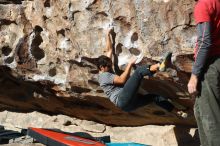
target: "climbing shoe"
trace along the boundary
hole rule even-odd
[[[178,116],[185,119],[189,116],[188,115],[186,112],[182,111],[178,111],[177,113],[177,117]]]
[[[166,71],[167,68],[171,63],[172,52],[167,52],[162,59],[162,60],[159,67],[159,71],[163,72]]]

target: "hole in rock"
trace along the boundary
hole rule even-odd
[[[116,48],[116,52],[115,52],[118,56],[121,52],[122,54],[122,46],[124,46],[120,43],[118,44],[117,44]]]
[[[43,16],[43,20],[46,21],[48,19],[44,14]]]
[[[32,55],[37,61],[40,60],[45,57],[45,54],[43,50],[39,48],[39,46],[43,41],[43,40],[40,34],[43,30],[40,26],[36,25],[38,26],[35,26],[34,30],[35,32],[35,36],[33,40],[32,39],[31,49],[31,53]]]
[[[0,19],[0,25],[9,25],[13,23],[17,25],[18,24],[14,21],[6,19]]]
[[[68,120],[69,121],[67,121],[64,123],[63,124],[64,126],[68,126],[72,125],[72,122]]]
[[[66,30],[62,29],[57,31],[57,35],[60,34],[65,37],[65,31]]]
[[[44,3],[44,7],[50,7],[50,0],[46,0]]]
[[[43,31],[42,27],[41,27],[37,25],[36,25],[34,29],[35,32],[39,32],[39,33]]]
[[[65,20],[67,20],[69,18],[66,16],[61,17]]]
[[[49,66],[53,66],[54,64],[55,63],[51,62],[50,61]]]
[[[31,53],[37,61],[40,60],[45,57],[45,54],[43,50],[38,47],[34,47],[31,49]]]
[[[56,59],[56,64],[61,64],[61,59],[59,58]]]
[[[136,48],[130,48],[129,50],[131,54],[136,55],[136,56],[140,54],[140,50],[139,50]]]
[[[10,64],[14,61],[14,57],[9,57],[5,59],[5,63]]]
[[[2,51],[3,55],[7,56],[11,53],[12,49],[8,46],[4,46],[2,49]]]
[[[131,39],[132,44],[133,42],[138,40],[138,32],[137,34],[136,32],[132,34]]]
[[[53,77],[54,76],[57,74],[57,71],[55,67],[49,70],[49,76]]]

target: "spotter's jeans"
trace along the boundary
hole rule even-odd
[[[203,79],[201,79],[201,84],[200,93],[196,99],[194,107],[194,112],[196,119],[198,127],[199,134],[200,140],[202,146],[220,146],[220,57],[215,58],[209,59],[210,60],[206,68]]]

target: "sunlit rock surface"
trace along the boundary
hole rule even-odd
[[[69,116],[98,122],[109,125],[132,126],[151,124],[175,124],[195,126],[195,121],[192,112],[193,101],[187,92],[186,86],[190,75],[193,58],[192,55],[194,45],[196,40],[195,31],[195,25],[192,18],[194,0],[127,0],[123,1],[119,0],[58,0],[9,0],[0,0],[0,48],[1,54],[0,65],[0,106],[2,110],[9,110],[23,112],[38,111],[53,115],[54,114],[64,114]],[[146,64],[158,62],[163,54],[168,51],[173,51],[173,66],[164,73],[158,73],[152,79],[145,78],[142,84],[142,88],[152,93],[156,93],[170,98],[176,106],[182,109],[191,109],[189,119],[182,119],[171,113],[169,113],[152,103],[128,113],[124,112],[117,108],[108,100],[99,86],[98,87],[97,76],[98,71],[95,64],[97,57],[105,52],[105,35],[107,30],[112,27],[114,28],[113,39],[113,43],[115,55],[118,60],[119,67],[126,63],[131,55],[139,55],[141,52],[145,57],[140,64]]]

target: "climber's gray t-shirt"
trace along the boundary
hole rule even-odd
[[[115,75],[115,74],[108,72],[103,72],[99,74],[98,77],[98,81],[101,87],[104,91],[104,92],[112,102],[116,104],[118,96],[122,89],[122,87],[114,85],[113,82]]]

